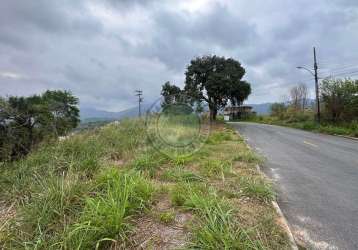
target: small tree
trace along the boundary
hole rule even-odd
[[[248,96],[251,92],[250,84],[241,80],[245,73],[245,70],[238,61],[231,58],[218,57],[214,55],[215,56],[208,56],[198,57],[192,60],[187,68],[186,74],[185,86],[184,91],[198,102],[204,101],[208,104],[210,112],[210,120],[216,120],[217,111],[225,106],[229,100],[234,104],[241,104]]]
[[[326,79],[322,81],[320,91],[321,89],[321,98],[325,109],[325,113],[328,118],[333,121],[350,121],[358,119],[358,80],[344,79]]]
[[[295,86],[290,89],[290,94],[291,104],[292,108],[296,111],[303,111],[306,109],[308,100],[308,89],[306,85],[302,83]]]
[[[168,80],[162,87],[161,95],[163,96],[164,100],[164,105],[166,104],[170,104],[174,102],[175,100],[175,99],[179,98],[179,97],[181,93],[182,92],[180,88],[174,85],[170,84],[170,83]]]
[[[49,120],[58,134],[59,135],[63,135],[73,128],[74,128],[80,123],[79,116],[79,110],[77,106],[78,102],[78,98],[74,96],[68,91],[46,91],[42,96],[45,105],[47,109],[50,113]]]

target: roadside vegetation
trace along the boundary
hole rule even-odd
[[[302,84],[294,87],[290,90],[290,96],[289,100],[281,103],[276,103],[271,106],[271,112],[270,116],[252,116],[247,119],[251,121],[292,127],[312,131],[330,134],[343,135],[358,137],[358,80],[343,79],[327,79],[322,81],[320,88],[321,96],[321,124],[317,123],[315,115],[315,104],[308,101],[308,91],[306,86]]]
[[[277,216],[271,204],[275,197],[275,193],[270,182],[258,172],[255,165],[262,160],[251,152],[242,139],[230,128],[218,122],[212,128],[211,133],[199,151],[191,155],[178,155],[171,157],[153,148],[150,141],[146,139],[146,130],[142,120],[125,120],[118,124],[111,124],[88,131],[83,131],[65,139],[41,146],[26,157],[15,161],[1,164],[0,187],[2,195],[0,202],[0,247],[4,249],[129,249],[133,248],[156,249],[289,249],[288,241],[285,233],[277,221]],[[165,120],[166,130],[176,130],[175,137],[187,139],[185,125]]]
[[[11,96],[4,98],[0,97],[0,161],[10,161],[18,159],[26,155],[42,143],[57,139],[60,136],[64,136],[79,124],[79,119],[78,98],[72,95],[71,92],[59,90],[52,91],[48,90],[40,95],[34,95],[26,97]]]

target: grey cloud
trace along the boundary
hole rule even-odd
[[[216,7],[208,13],[197,15],[186,13],[178,13],[171,11],[170,12],[161,10],[155,13],[154,18],[156,24],[158,28],[150,45],[141,49],[146,54],[157,57],[175,69],[182,69],[189,61],[192,57],[204,54],[209,54],[218,53],[221,47],[226,49],[234,49],[238,47],[249,47],[252,42],[258,39],[254,25],[249,23],[247,20],[243,20],[229,12],[227,8],[217,4]]]
[[[0,90],[2,94],[30,94],[50,88],[70,89],[81,98],[81,106],[113,110],[120,110],[136,105],[133,89],[142,88],[147,102],[158,97],[162,83],[169,79],[179,86],[183,84],[185,67],[193,57],[205,54],[215,54],[233,57],[241,61],[247,69],[246,79],[252,83],[254,91],[248,102],[264,102],[278,100],[292,84],[308,79],[312,76],[295,68],[299,65],[312,66],[312,47],[317,45],[320,66],[335,68],[330,63],[341,64],[348,60],[358,62],[354,52],[358,41],[358,6],[354,0],[337,1],[320,0],[313,2],[307,0],[288,2],[284,0],[267,0],[264,5],[261,0],[241,1],[209,1],[197,11],[182,10],[182,3],[191,4],[190,1],[182,0],[165,1],[135,0],[77,1],[65,0],[60,2],[43,0],[33,1],[6,0],[1,3],[0,14],[0,72],[11,72],[24,76],[18,79],[0,78]]]

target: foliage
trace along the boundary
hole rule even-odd
[[[181,90],[180,88],[174,85],[170,84],[170,83],[168,80],[162,87],[161,95],[163,96],[164,100],[163,104],[161,105],[166,105],[174,103],[176,100],[176,99],[180,98]]]
[[[218,109],[225,107],[225,106],[230,99],[232,104],[241,104],[248,96],[251,92],[251,88],[249,83],[241,80],[245,74],[245,70],[238,61],[231,58],[217,57],[219,56],[208,56],[198,57],[192,60],[187,68],[185,86],[184,91],[190,94],[195,100],[207,102],[210,110],[210,118],[215,121]]]
[[[13,160],[30,152],[32,148],[46,139],[53,138],[64,135],[79,124],[79,118],[78,99],[69,92],[65,91],[47,91],[41,95],[35,95],[27,97],[21,97],[11,96],[6,99],[0,99],[0,146],[1,150],[0,155],[0,161]]]
[[[323,103],[324,109],[324,114],[326,118],[334,122],[343,121],[350,121],[358,119],[358,80],[344,79],[326,79],[322,81],[320,91],[321,89],[321,98]]]
[[[282,119],[284,115],[287,110],[287,106],[283,103],[273,103],[270,107],[271,115],[274,116],[280,117]]]
[[[358,136],[358,127],[357,123],[358,119],[358,80],[344,79],[326,79],[322,81],[320,89],[321,91],[321,103],[322,107],[321,112],[322,115],[320,125],[315,120],[315,111],[305,103],[307,90],[302,84],[294,87],[290,90],[291,100],[286,103],[275,103],[271,105],[271,112],[270,116],[261,116],[251,117],[247,120],[263,123],[273,124],[292,127],[312,131],[320,132],[330,134],[346,135],[356,137]]]

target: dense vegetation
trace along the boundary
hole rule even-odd
[[[290,99],[288,102],[276,103],[271,106],[271,116],[260,116],[250,117],[249,120],[260,122],[288,126],[313,131],[321,132],[331,134],[347,135],[351,136],[358,137],[358,80],[344,79],[327,79],[322,81],[320,87],[321,99],[321,124],[316,122],[315,104],[308,104],[308,93],[307,88],[303,84],[293,87],[290,91]]]
[[[288,249],[287,239],[280,226],[276,224],[276,215],[270,203],[275,196],[270,184],[256,169],[256,164],[260,161],[247,147],[241,138],[230,129],[218,124],[212,128],[212,132],[197,153],[192,155],[168,155],[154,149],[150,141],[146,139],[146,130],[142,120],[127,120],[117,124],[112,124],[89,131],[84,131],[49,145],[43,145],[25,158],[4,164],[1,169],[0,188],[2,192],[0,203],[0,209],[8,213],[0,215],[0,247],[7,249],[122,249],[134,248],[157,249],[163,248],[222,249]],[[185,134],[188,130],[182,128],[183,124],[165,119],[163,136],[169,136],[175,129],[178,140],[189,138]]]
[[[27,97],[21,97],[11,96],[7,98],[0,98],[0,162],[3,161],[13,160],[27,154],[36,146],[45,140],[49,140],[66,134],[79,123],[79,118],[78,99],[69,92],[65,91],[47,91],[41,95],[35,95]]]

